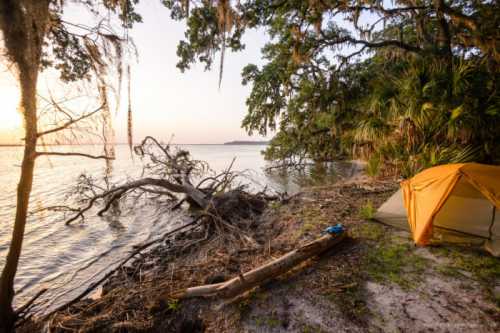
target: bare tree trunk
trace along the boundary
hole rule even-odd
[[[16,317],[12,306],[12,302],[14,295],[13,285],[21,252],[28,209],[29,200],[32,186],[36,154],[37,130],[36,105],[36,89],[37,75],[38,69],[30,74],[21,74],[21,106],[23,110],[26,137],[25,138],[24,154],[21,169],[21,174],[17,189],[17,200],[15,220],[10,247],[2,274],[0,280],[0,332],[8,332],[12,330]]]
[[[32,186],[36,155],[37,133],[37,110],[36,89],[43,42],[45,36],[49,14],[49,0],[3,0],[0,4],[0,29],[2,30],[8,58],[17,66],[21,91],[21,110],[24,118],[25,138],[24,154],[21,169],[21,174],[17,190],[17,198],[16,213],[11,242],[4,267],[0,279],[0,333],[13,331],[16,315],[12,305],[14,294],[14,279],[16,274],[21,253],[29,202]]]

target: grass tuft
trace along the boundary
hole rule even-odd
[[[374,154],[368,161],[366,167],[366,174],[371,177],[373,178],[377,177],[380,173],[381,165],[381,159],[379,154]]]
[[[429,248],[434,254],[448,258],[450,263],[441,267],[439,270],[440,274],[451,276],[463,275],[463,272],[469,272],[488,292],[493,301],[500,307],[500,300],[495,296],[494,289],[500,279],[500,259],[489,254],[481,250],[476,250],[469,248],[463,248],[456,246],[447,245],[447,246]]]
[[[371,200],[368,200],[364,205],[360,207],[359,211],[359,215],[362,219],[369,220],[373,219],[376,212],[376,209],[375,209]]]
[[[355,227],[351,229],[350,233],[353,238],[360,238],[369,240],[374,241],[380,240],[385,234],[385,228],[380,224],[373,222],[366,222],[359,224]]]
[[[364,263],[365,270],[369,277],[375,281],[382,283],[387,282],[391,282],[400,286],[404,289],[410,289],[414,286],[417,276],[425,270],[426,259],[419,256],[414,253],[410,244],[395,244],[391,242],[382,242],[370,250],[365,258]]]

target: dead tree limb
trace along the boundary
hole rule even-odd
[[[23,305],[17,309],[16,310],[15,312],[18,317],[22,317],[24,312],[28,311],[29,309],[37,299],[45,293],[48,289],[44,288],[39,291],[29,300]]]
[[[228,168],[222,172],[217,174],[211,170],[206,162],[193,159],[188,151],[162,144],[152,137],[147,136],[140,145],[134,147],[134,151],[141,159],[143,163],[143,171],[141,179],[129,181],[122,184],[99,186],[88,177],[82,176],[77,189],[73,192],[84,198],[82,207],[77,210],[67,209],[74,214],[66,223],[67,225],[85,215],[90,209],[97,205],[101,205],[97,215],[101,216],[122,199],[133,194],[140,198],[144,193],[154,194],[156,198],[165,197],[174,202],[172,209],[177,209],[185,202],[206,216],[212,216],[213,221],[220,224],[221,219],[227,221],[247,218],[255,213],[262,214],[263,208],[270,197],[263,192],[251,194],[245,192],[245,186],[234,186],[235,179],[241,174],[231,170],[235,160],[233,159]]]
[[[40,137],[46,135],[55,133],[64,130],[77,123],[94,115],[103,109],[103,106],[99,107],[93,111],[85,114],[77,118],[74,118],[68,115],[70,119],[65,123],[61,125],[54,128],[37,133],[37,136]],[[63,110],[58,106],[56,107],[60,110]]]
[[[101,155],[94,155],[82,153],[70,152],[36,152],[36,157],[41,156],[69,156],[84,157],[92,159],[114,160],[114,158],[109,156]]]
[[[172,297],[180,299],[196,297],[217,296],[224,298],[232,298],[260,284],[269,279],[280,275],[288,271],[300,263],[308,259],[324,252],[343,240],[345,236],[345,232],[337,235],[327,234],[290,252],[275,260],[239,276],[222,283],[198,286],[189,288],[176,292]]]
[[[89,294],[104,282],[110,278],[116,271],[122,267],[137,255],[147,249],[154,245],[163,241],[168,237],[176,233],[189,227],[192,227],[202,220],[202,216],[198,216],[191,221],[181,226],[167,232],[165,234],[158,238],[149,242],[135,246],[133,251],[125,258],[113,269],[108,272],[100,279],[94,282],[82,292],[74,298],[68,302],[60,306],[53,310],[49,313],[44,316],[45,319],[49,318],[51,315],[64,309],[66,309],[80,300]]]
[[[139,189],[148,186],[152,186],[162,188],[175,193],[183,193],[187,195],[201,207],[205,207],[209,204],[205,198],[205,194],[191,185],[186,183],[184,184],[176,184],[165,179],[147,178],[129,182],[106,191],[91,198],[85,207],[81,208],[75,216],[66,221],[66,225],[68,225],[77,219],[83,216],[84,213],[92,208],[96,201],[100,199],[109,198],[107,203],[104,208],[99,211],[98,215],[101,216],[110,208],[112,202],[118,199],[126,192],[133,189]]]

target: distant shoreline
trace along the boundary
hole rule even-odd
[[[222,145],[268,145],[269,143],[269,141],[232,141],[228,142],[226,142]]]
[[[267,145],[270,143],[267,141],[229,141],[231,142],[219,143],[172,143],[172,145],[182,146],[195,145]],[[86,144],[51,144],[39,145],[42,146],[93,146],[102,145],[102,143],[88,143]],[[23,144],[0,144],[0,148],[5,147],[23,147]],[[129,145],[126,143],[115,143],[115,145]],[[135,145],[140,143],[134,143]]]

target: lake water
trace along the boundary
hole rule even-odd
[[[15,282],[17,306],[22,304],[42,288],[50,288],[37,303],[35,310],[44,312],[61,304],[74,297],[116,265],[134,246],[159,236],[187,217],[180,211],[174,214],[155,204],[144,202],[135,206],[133,212],[127,212],[118,217],[98,217],[90,212],[83,222],[79,221],[69,226],[65,226],[63,213],[43,211],[44,207],[60,205],[77,205],[66,197],[71,192],[79,175],[84,172],[98,178],[104,176],[105,166],[104,161],[73,157],[38,158],[30,206],[30,211],[41,211],[30,215],[27,225],[19,269]],[[260,153],[266,146],[248,145],[183,145],[182,148],[190,151],[194,158],[207,161],[215,171],[224,170],[236,158],[233,170],[247,170],[247,176],[242,182],[251,182],[254,189],[268,186],[271,190],[295,192],[304,184],[324,183],[351,176],[357,172],[358,166],[347,163],[334,163],[327,171],[314,169],[306,174],[271,174],[263,172],[266,164]],[[0,147],[0,183],[2,187],[0,194],[0,268],[2,270],[11,235],[15,208],[16,190],[20,169],[22,147]],[[116,159],[113,163],[112,179],[116,182],[124,181],[128,178],[139,178],[142,168],[141,162],[136,158],[132,159],[128,147],[119,144],[116,148]],[[93,146],[51,147],[55,150],[95,153],[102,149]]]

